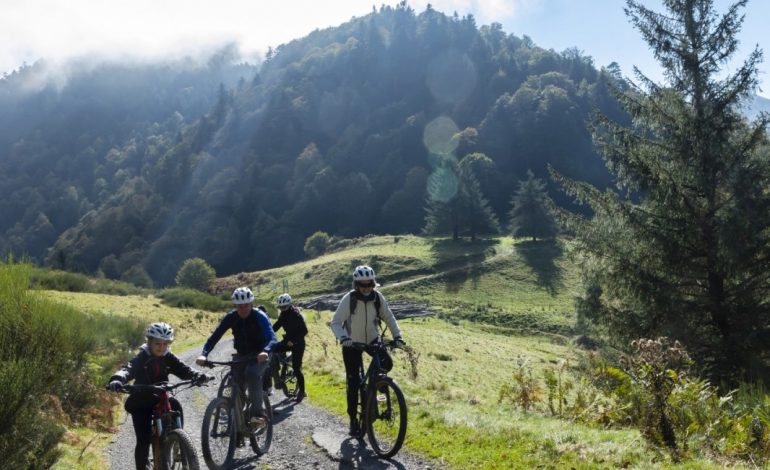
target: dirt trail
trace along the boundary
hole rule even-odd
[[[435,469],[446,468],[442,464],[408,454],[403,450],[391,460],[379,460],[367,445],[346,435],[347,425],[339,417],[305,402],[298,404],[285,400],[281,393],[277,392],[270,398],[274,408],[275,425],[272,445],[268,453],[257,458],[248,446],[238,449],[236,453],[236,464],[232,469],[354,469]],[[206,406],[217,393],[218,380],[205,387],[198,387],[182,391],[175,396],[181,402],[185,412],[185,428],[196,446],[201,467],[205,468],[200,445],[200,433],[202,416]],[[128,415],[107,451],[111,470],[134,470],[133,450],[135,442],[131,419]],[[232,350],[232,341],[222,341],[210,356],[214,360],[228,360]],[[192,364],[200,351],[196,348],[179,356],[185,363]]]

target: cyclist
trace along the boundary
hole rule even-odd
[[[272,326],[275,332],[282,328],[284,329],[285,333],[283,340],[278,343],[274,351],[285,351],[290,350],[292,353],[292,364],[297,380],[297,394],[295,398],[297,403],[301,402],[306,396],[304,382],[304,376],[301,369],[305,348],[305,337],[308,332],[305,320],[299,309],[294,306],[291,296],[286,292],[278,297],[277,302],[277,306],[280,311],[279,317]]]
[[[267,315],[262,311],[253,307],[254,295],[248,287],[240,287],[235,289],[232,295],[232,300],[235,308],[226,314],[204,345],[201,356],[196,359],[197,365],[204,365],[209,354],[227,330],[231,330],[234,338],[234,347],[238,356],[256,355],[255,361],[246,365],[243,371],[251,404],[250,411],[250,423],[254,426],[262,426],[266,424],[266,418],[263,407],[263,390],[261,384],[267,367],[269,354],[276,343],[276,339]]]
[[[371,267],[364,265],[355,268],[353,272],[353,289],[342,298],[331,321],[330,326],[337,339],[342,345],[342,354],[346,372],[347,384],[347,411],[350,418],[350,435],[358,435],[359,424],[356,418],[357,395],[360,384],[359,370],[362,365],[362,351],[351,347],[354,342],[370,344],[381,340],[378,328],[379,320],[385,321],[395,341],[404,344],[398,324],[383,295],[376,288],[375,272]],[[392,359],[388,356],[380,358],[387,369],[392,368]]]
[[[137,355],[111,377],[108,387],[113,391],[118,391],[125,384],[132,380],[137,384],[146,385],[168,382],[170,373],[186,380],[207,381],[214,377],[198,372],[181,362],[179,358],[170,351],[170,345],[174,338],[174,331],[168,323],[158,322],[149,325],[145,333],[146,343],[141,346]],[[134,453],[136,468],[143,470],[147,467],[149,451],[152,441],[152,412],[159,399],[150,392],[133,394],[127,398],[125,405],[126,411],[131,414],[136,438],[136,444]],[[174,398],[170,397],[172,408],[177,411],[182,412],[181,404]]]

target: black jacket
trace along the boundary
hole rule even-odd
[[[277,320],[272,326],[273,330],[277,331],[281,328],[283,328],[286,334],[283,340],[290,341],[294,344],[298,344],[304,342],[304,338],[308,332],[304,318],[297,308],[293,306],[285,311],[281,311]]]
[[[177,356],[170,352],[160,357],[153,356],[150,351],[148,345],[144,344],[140,348],[138,354],[112,376],[109,381],[117,380],[125,384],[132,380],[137,384],[154,384],[162,382],[168,382],[170,373],[182,379],[187,380],[197,377],[198,373],[182,362]],[[126,402],[125,409],[130,412],[134,409],[151,406],[156,402],[156,398],[149,393],[131,395]]]

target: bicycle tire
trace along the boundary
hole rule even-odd
[[[208,406],[204,414],[201,431],[201,444],[204,461],[210,470],[224,470],[232,464],[236,446],[236,424],[231,400],[226,397],[216,397]]]
[[[389,458],[396,454],[404,443],[407,426],[407,406],[403,392],[391,378],[381,377],[375,381],[367,396],[366,419],[366,432],[373,451],[381,458]]]
[[[162,447],[164,467],[165,470],[199,470],[200,467],[195,448],[189,435],[182,429],[173,429],[167,433]]]
[[[284,394],[287,398],[291,398],[296,397],[298,384],[296,375],[294,373],[293,365],[288,361],[282,365],[281,370],[280,376],[283,384],[282,390]]]
[[[265,426],[257,429],[250,433],[249,438],[250,444],[254,453],[259,456],[265,454],[269,449],[272,441],[273,427],[273,417],[272,408],[267,394],[263,394],[263,400],[264,412],[267,418],[267,422]]]

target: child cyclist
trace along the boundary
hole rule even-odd
[[[141,346],[137,355],[111,377],[108,387],[113,391],[118,391],[125,384],[132,380],[137,384],[147,385],[168,382],[170,373],[184,380],[193,380],[204,382],[213,378],[205,374],[198,372],[181,362],[179,358],[170,351],[170,345],[174,338],[174,332],[170,325],[162,322],[150,324],[146,331],[146,343]],[[144,393],[133,394],[126,399],[125,407],[126,411],[131,414],[136,438],[136,444],[134,453],[136,469],[143,470],[147,467],[149,451],[152,442],[151,427],[152,413],[158,398],[148,392]],[[182,412],[181,404],[174,398],[170,398],[173,409]]]

